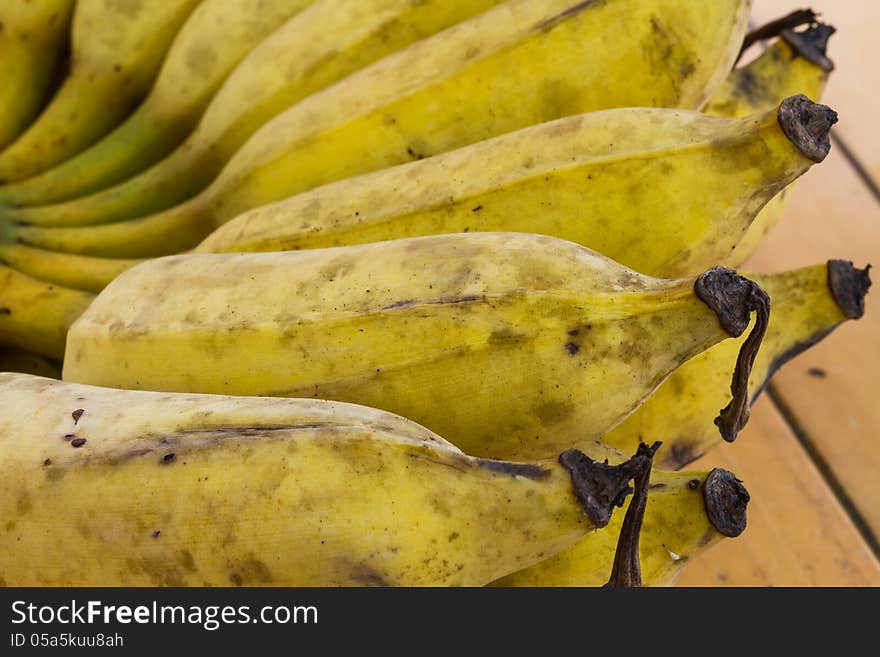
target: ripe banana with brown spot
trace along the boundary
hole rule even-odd
[[[622,503],[633,477],[647,472],[642,456],[609,466],[576,450],[542,462],[516,463],[474,458],[416,424],[382,411],[337,402],[157,393],[102,389],[18,374],[0,374],[0,454],[0,510],[6,526],[0,536],[0,584],[7,586],[230,586],[483,585],[569,547],[592,530],[606,525],[615,506]],[[601,460],[613,452],[594,445],[591,456]]]
[[[266,122],[296,102],[393,52],[500,3],[498,0],[318,0],[265,39],[237,66],[209,104],[197,127],[171,155],[137,176],[87,197],[60,204],[58,187],[43,197],[44,184],[37,187],[38,178],[0,189],[0,202],[36,203],[40,206],[4,210],[4,217],[34,225],[88,225],[146,215],[172,206],[192,196],[209,184],[241,145]],[[97,173],[90,169],[80,175],[94,177]]]
[[[752,404],[778,368],[825,337],[844,321],[861,318],[864,311],[864,298],[871,284],[867,268],[859,271],[848,261],[832,260],[828,263],[775,274],[759,275],[747,274],[770,295],[773,312],[760,350],[754,363],[748,385]],[[649,437],[663,442],[664,446],[656,458],[659,467],[677,470],[698,458],[720,442],[721,438],[711,422],[727,399],[726,386],[734,372],[731,363],[739,347],[740,339],[723,342],[694,357],[679,368],[638,408],[618,426],[602,437],[603,442],[624,451],[635,448],[640,441]]]
[[[94,298],[93,294],[61,287],[27,276],[4,265],[0,265],[0,345],[22,349],[55,359],[63,359],[67,329],[74,320],[81,315]]]
[[[70,72],[47,106],[25,132],[0,153],[0,182],[21,180],[41,172],[82,150],[100,138],[122,120],[147,93],[158,72],[168,48],[180,27],[200,0],[180,0],[111,2],[107,0],[78,0],[73,13],[71,44],[72,51]]]
[[[735,70],[725,81],[704,109],[707,114],[724,117],[741,117],[768,110],[792,94],[804,94],[814,100],[820,99],[834,66],[826,53],[828,40],[835,30],[831,25],[818,24],[801,31],[786,31],[753,62]],[[743,264],[755,251],[766,235],[780,220],[790,186],[780,192],[763,207],[733,251],[719,262],[735,268]]]
[[[178,146],[191,130],[223,81],[240,60],[258,45],[262,39],[292,16],[310,4],[312,0],[261,0],[258,6],[251,0],[202,0],[176,35],[149,94],[127,119],[102,139],[82,152],[39,174],[14,184],[0,186],[0,205],[42,205],[80,196],[123,180],[145,169]]]
[[[13,0],[2,3],[0,7],[0,112],[0,149],[4,148],[26,129],[46,101],[54,79],[60,72],[68,39],[69,27],[75,0]]]
[[[412,418],[475,455],[505,458],[542,458],[599,437],[620,420],[681,363],[730,336],[742,334],[754,309],[758,322],[736,358],[738,372],[748,372],[769,312],[765,293],[729,270],[713,269],[695,278],[669,280],[646,277],[574,243],[534,234],[476,233],[434,236],[312,251],[248,254],[194,254],[147,261],[122,274],[102,292],[69,330],[64,370],[65,380],[121,388],[338,399],[381,408]],[[720,430],[731,438],[747,420],[747,392],[739,378],[733,401],[719,416]]]
[[[149,217],[100,226],[10,230],[7,238],[17,237],[29,245],[82,254],[128,258],[170,254],[194,247],[218,225],[247,210],[335,180],[430,156],[524,127],[583,112],[621,106],[697,107],[704,102],[729,71],[741,43],[750,0],[725,0],[709,3],[698,0],[611,0],[575,3],[571,0],[509,0],[503,4],[393,54],[295,105],[260,128],[233,157],[210,187],[186,203]]]
[[[217,229],[195,250],[205,252],[273,251],[329,247],[431,234],[482,231],[519,231],[546,234],[580,243],[640,272],[665,277],[693,275],[728,257],[762,206],[782,188],[823,158],[830,147],[828,131],[837,117],[831,109],[795,95],[768,112],[743,119],[717,119],[699,113],[662,109],[617,109],[566,118],[532,127],[424,160],[333,183],[246,213]],[[39,228],[23,231],[25,241],[37,241],[32,236]]]
[[[651,473],[649,493],[641,531],[640,552],[642,578],[644,586],[666,586],[672,584],[688,562],[725,538],[738,536],[745,528],[746,512],[749,496],[743,485],[728,471],[716,469],[711,472],[664,472],[656,469]],[[592,532],[567,549],[539,563],[495,581],[491,586],[520,587],[602,586],[608,579],[608,563],[613,559],[623,522],[622,514],[616,513],[603,531]],[[667,448],[664,444],[658,455]]]

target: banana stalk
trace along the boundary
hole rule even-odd
[[[32,0],[28,2],[15,1],[3,3],[0,12],[0,79],[0,149],[4,148],[24,131],[39,112],[51,90],[52,81],[60,73],[68,40],[69,27],[75,0]]]
[[[17,183],[0,187],[0,205],[47,204],[83,195],[119,182],[143,170],[173,150],[191,130],[223,81],[239,61],[273,30],[309,4],[311,0],[263,0],[256,12],[253,0],[203,0],[183,26],[174,40],[150,93],[133,114],[101,140],[76,156],[38,175]]]
[[[389,56],[291,107],[255,132],[230,161],[210,187],[186,203],[158,214],[106,226],[48,229],[41,236],[12,229],[25,243],[66,252],[126,258],[162,255],[192,248],[218,225],[247,210],[329,182],[429,156],[532,125],[583,112],[621,106],[699,107],[721,82],[732,65],[742,39],[749,1],[731,0],[710,3],[694,0],[623,0],[574,3],[570,0],[509,0],[503,4]]]
[[[117,125],[148,92],[176,33],[199,0],[166,0],[156,3],[106,2],[102,0],[78,0],[73,13],[71,70],[60,88],[40,115],[20,137],[0,153],[0,182],[20,180],[39,173],[88,147]]]
[[[776,371],[790,360],[823,339],[843,322],[860,318],[864,312],[864,298],[871,284],[867,268],[859,271],[848,261],[832,260],[825,264],[768,275],[747,275],[769,294],[773,312],[760,350],[753,365],[748,385],[751,405],[765,388]],[[661,440],[665,446],[657,458],[661,468],[678,469],[690,463],[718,444],[721,439],[712,424],[712,419],[726,402],[725,388],[734,372],[730,364],[743,340],[735,339],[723,342],[694,357],[675,371],[648,399],[618,426],[602,437],[603,442],[624,451],[635,448],[645,437]]]
[[[203,252],[276,251],[329,247],[431,234],[482,231],[519,231],[546,234],[583,244],[637,271],[660,277],[691,276],[730,256],[762,206],[790,182],[823,158],[830,147],[828,130],[837,118],[833,110],[795,95],[768,112],[742,119],[715,119],[696,112],[646,109],[620,109],[575,116],[536,126],[424,160],[333,183],[280,202],[251,210],[217,229],[195,250]],[[46,230],[23,229],[15,234],[26,241],[41,242]],[[62,243],[47,242],[47,248],[65,248]]]
[[[322,250],[257,254],[186,255],[148,261],[125,272],[102,292],[69,330],[64,370],[65,380],[121,388],[338,399],[383,408],[420,422],[474,455],[507,458],[544,458],[573,445],[588,444],[616,424],[681,363],[730,336],[742,334],[754,309],[758,320],[739,353],[734,400],[719,416],[719,429],[731,440],[747,419],[747,392],[743,387],[769,313],[764,292],[729,270],[713,269],[695,278],[669,280],[646,277],[573,243],[539,235],[511,233],[478,233],[434,236]]]
[[[567,548],[589,532],[607,525],[615,506],[622,504],[634,476],[647,481],[651,463],[645,449],[619,465],[608,465],[573,449],[555,459],[528,464],[473,458],[420,426],[378,410],[332,402],[153,393],[102,389],[16,374],[0,375],[0,431],[0,511],[7,524],[0,537],[0,584],[10,586],[274,585],[279,586],[438,585],[483,585]],[[619,554],[631,555],[638,545],[638,527],[630,520],[629,544]],[[638,562],[613,580],[638,582]],[[593,455],[602,459],[608,451],[595,446]]]

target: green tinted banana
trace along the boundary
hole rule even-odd
[[[190,16],[174,40],[150,93],[134,113],[106,137],[78,155],[41,174],[15,184],[0,187],[0,205],[44,204],[79,196],[106,187],[141,171],[174,149],[192,129],[206,106],[230,71],[267,35],[291,16],[310,4],[311,0],[265,0],[256,8],[253,0],[204,0]]]
[[[795,95],[770,112],[743,119],[715,119],[696,112],[658,109],[620,109],[563,118],[416,162],[333,183],[246,213],[221,226],[195,250],[206,252],[272,251],[328,247],[431,234],[470,231],[518,231],[548,234],[583,244],[641,273],[670,277],[696,274],[728,256],[759,210],[778,191],[824,156],[830,146],[828,131],[836,116],[830,109]]]
[[[274,116],[299,100],[386,55],[497,4],[501,0],[425,0],[415,3],[410,0],[318,0],[268,37],[237,66],[211,101],[195,130],[173,154],[141,175],[105,191],[68,203],[6,211],[7,218],[39,225],[86,225],[144,215],[175,205],[203,189],[248,137]],[[20,194],[29,186],[29,181],[0,190],[0,199],[37,202]],[[56,199],[38,200],[41,205]]]
[[[729,270],[714,269],[694,279],[667,280],[645,277],[577,244],[539,235],[516,233],[476,233],[433,236],[313,251],[248,254],[186,255],[148,261],[128,270],[107,286],[69,331],[64,370],[65,380],[123,388],[338,399],[383,408],[420,422],[474,455],[507,458],[542,458],[600,436],[620,420],[683,361],[747,327],[750,310],[757,310],[758,324],[737,358],[747,373],[768,314],[765,293]],[[746,391],[740,387],[718,421],[725,435],[735,434],[747,418]]]
[[[16,372],[57,379],[61,379],[61,364],[37,354],[16,348],[6,347],[0,347],[0,372]]]
[[[640,105],[698,107],[720,83],[739,49],[749,1],[727,0],[710,3],[694,0],[626,0],[575,3],[571,0],[509,0],[503,4],[393,54],[295,105],[265,125],[236,153],[210,187],[186,203],[158,214],[112,225],[62,229],[38,243],[22,236],[30,244],[69,252],[114,257],[145,257],[191,249],[219,224],[247,210],[338,179],[429,156],[513,130],[573,114],[611,107]]]
[[[0,345],[19,348],[60,360],[64,353],[67,328],[82,313],[95,296],[89,293],[63,288],[25,275],[0,264]]]
[[[738,536],[745,528],[746,512],[749,496],[742,484],[728,471],[716,469],[709,473],[652,471],[651,484],[641,531],[640,556],[643,584],[649,586],[664,586],[673,583],[685,564],[725,538]],[[492,586],[602,586],[608,579],[609,565],[615,554],[617,538],[623,523],[622,513],[613,515],[606,529],[589,534],[569,548],[539,563],[493,582]]]
[[[769,275],[748,275],[770,295],[773,311],[762,346],[754,363],[749,384],[752,403],[765,387],[773,373],[792,358],[821,340],[843,321],[860,318],[864,311],[864,297],[870,285],[867,269],[859,271],[848,261],[832,260],[825,264]],[[603,442],[623,450],[634,448],[643,438],[652,437],[662,441],[665,446],[655,459],[662,468],[678,469],[688,464],[719,443],[720,438],[711,421],[726,400],[726,386],[732,375],[731,362],[739,346],[739,340],[727,340],[696,356],[676,370],[649,398],[617,427],[602,437]]]
[[[70,20],[75,0],[9,0],[0,6],[0,87],[0,150],[15,139],[30,123],[38,113],[47,99],[53,79],[60,71],[63,55],[68,39]]]
[[[0,584],[11,586],[275,585],[280,586],[431,585],[483,585],[566,548],[590,531],[607,524],[615,505],[622,503],[632,477],[646,470],[638,457],[611,467],[574,450],[544,462],[514,463],[473,458],[422,427],[382,411],[335,402],[134,392],[75,385],[24,375],[0,374],[0,473],[0,512],[7,526],[0,535]],[[594,449],[595,458],[603,459],[607,450]]]
[[[42,113],[19,138],[0,153],[0,182],[21,180],[41,172],[84,149],[112,129],[148,92],[174,36],[199,0],[165,0],[161,2],[108,2],[104,0],[78,0],[73,14],[71,68],[69,74]]]
[[[36,279],[76,290],[97,293],[122,272],[137,264],[141,260],[101,258],[60,253],[48,250],[34,248],[15,243],[0,243],[0,263]]]
[[[819,24],[800,32],[787,31],[760,56],[748,65],[737,69],[728,77],[704,109],[706,113],[723,117],[742,117],[769,109],[791,94],[802,94],[817,100],[821,97],[834,63],[826,55],[827,42],[835,30],[829,25]],[[738,267],[752,255],[771,228],[777,224],[782,212],[788,189],[784,189],[764,206],[730,254],[718,261],[732,267]]]

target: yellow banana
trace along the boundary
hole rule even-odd
[[[641,532],[640,555],[643,584],[647,586],[664,586],[673,583],[686,563],[725,538],[738,536],[745,528],[746,512],[749,496],[743,485],[728,470],[716,469],[708,473],[652,471],[650,478],[651,484]],[[493,582],[491,586],[516,587],[602,586],[608,579],[608,564],[612,561],[623,520],[620,514],[614,514],[605,529],[587,535],[571,547],[539,563]]]
[[[165,0],[161,2],[109,2],[102,0],[78,0],[73,14],[71,70],[58,91],[34,123],[15,141],[0,153],[0,182],[20,180],[41,172],[84,149],[112,129],[148,91],[175,34],[199,0]]]
[[[0,243],[0,263],[36,279],[71,289],[97,293],[118,275],[142,261],[133,259],[118,259],[102,258],[60,253],[48,250],[38,249],[15,243]]]
[[[71,323],[82,314],[95,296],[88,293],[64,288],[29,277],[0,264],[0,345],[19,348],[59,360],[63,357],[67,330]]]
[[[178,256],[149,261],[132,268],[113,281],[69,329],[64,380],[123,388],[336,399],[379,407],[414,419],[475,455],[505,458],[541,458],[603,435],[682,362],[731,335],[741,335],[752,309],[757,311],[757,326],[741,349],[737,370],[747,373],[767,317],[766,295],[757,286],[728,270],[713,269],[695,279],[665,280],[645,277],[577,244],[539,235],[514,233],[476,233],[433,236],[339,248],[296,252]],[[747,418],[747,392],[738,378],[733,402],[719,416],[719,429],[731,440]]]
[[[237,66],[209,104],[196,129],[174,153],[144,173],[103,192],[67,203],[5,211],[6,217],[35,225],[86,225],[144,215],[173,206],[203,189],[248,137],[271,118],[299,100],[386,55],[501,2],[498,0],[383,0],[318,0],[269,36]],[[54,195],[44,199],[23,195],[31,181],[0,189],[0,201],[45,204],[60,200]]]
[[[174,40],[151,91],[136,111],[106,137],[74,157],[40,174],[17,183],[0,187],[0,205],[45,204],[79,196],[106,187],[141,171],[174,149],[192,129],[206,106],[228,74],[266,35],[309,4],[312,0],[265,0],[256,8],[253,0],[204,0],[190,16]]]
[[[429,156],[533,124],[596,109],[636,105],[697,107],[722,82],[740,45],[750,0],[726,0],[709,3],[698,0],[615,0],[575,3],[571,0],[510,0],[496,7],[396,53],[307,98],[266,124],[237,152],[211,186],[185,204],[148,217],[111,225],[56,229],[54,235],[42,235],[40,244],[21,235],[31,245],[91,255],[122,257],[156,256],[194,247],[212,228],[244,211],[338,179]]]
[[[765,387],[773,373],[792,358],[821,340],[843,321],[860,318],[864,311],[864,297],[870,285],[868,269],[858,270],[848,261],[832,260],[825,264],[769,275],[748,275],[770,295],[773,313],[748,383],[752,403]],[[656,458],[662,468],[678,469],[688,464],[719,443],[720,437],[712,425],[712,419],[726,401],[725,387],[734,371],[730,364],[738,349],[740,340],[727,340],[696,356],[676,370],[648,399],[618,426],[602,437],[603,442],[623,450],[635,448],[643,437],[661,440],[665,447]]]
[[[641,454],[618,465],[606,465],[574,449],[542,463],[514,463],[473,458],[422,427],[382,411],[334,402],[136,392],[95,388],[17,374],[0,374],[0,441],[0,512],[7,526],[0,535],[0,584],[9,586],[268,585],[316,586],[353,585],[483,585],[566,548],[590,531],[607,524],[615,505],[622,503],[631,478],[649,473],[650,463]],[[594,449],[594,456],[603,459],[608,450]]]
[[[575,116],[529,128],[424,160],[333,183],[246,213],[220,227],[195,250],[205,252],[273,251],[328,247],[422,235],[468,231],[520,231],[547,234],[583,244],[641,273],[667,277],[694,275],[729,256],[759,210],[779,190],[825,156],[830,146],[828,131],[836,116],[832,110],[795,95],[770,112],[744,119],[715,119],[696,112],[649,109],[620,109]],[[32,234],[40,229],[24,229],[20,236],[26,241],[42,242]]]
[[[6,347],[0,347],[0,372],[16,372],[57,379],[61,379],[61,364],[34,353],[19,349]]]
[[[828,25],[819,24],[800,32],[787,31],[760,56],[748,65],[737,69],[728,77],[704,109],[706,113],[723,117],[741,117],[767,110],[792,94],[803,94],[817,100],[821,97],[834,63],[826,55],[827,42],[836,29]],[[733,251],[719,262],[735,268],[743,264],[755,251],[770,229],[779,222],[788,190],[784,189],[763,207]]]
[[[9,144],[26,128],[38,113],[47,99],[53,79],[59,72],[68,38],[70,20],[75,0],[8,0],[0,6],[0,105],[0,149]]]

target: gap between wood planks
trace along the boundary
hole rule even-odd
[[[785,423],[791,431],[816,467],[822,478],[874,555],[880,561],[880,542],[836,475],[815,445],[808,433],[803,427],[790,407],[781,397],[772,383],[768,387],[766,393]]]

